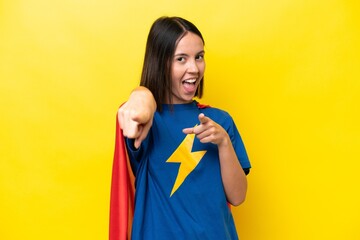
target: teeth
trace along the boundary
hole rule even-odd
[[[196,79],[190,79],[183,81],[186,83],[191,83],[189,84],[194,83],[196,82]]]

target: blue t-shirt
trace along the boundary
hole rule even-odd
[[[221,126],[228,132],[238,158],[242,167],[247,168],[251,167],[241,138],[235,125],[230,115],[224,111],[214,108],[205,108],[201,109],[197,107],[197,101],[191,103],[185,104],[163,105],[163,111],[155,113],[152,126],[147,137],[142,143],[140,148],[136,150],[132,145],[132,141],[127,141],[127,146],[132,169],[136,178],[135,209],[132,230],[132,239],[158,240],[208,239],[238,239],[232,215],[227,203],[226,197],[222,182],[217,145],[210,143],[202,143],[192,134],[183,134],[182,129],[199,125],[198,114],[203,113]]]

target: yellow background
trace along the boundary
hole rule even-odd
[[[67,0],[1,0],[0,5],[0,125],[1,129],[0,162],[0,239],[107,239],[109,193],[114,141],[115,114],[120,103],[126,100],[131,89],[138,84],[148,30],[155,19],[163,15],[179,15],[195,23],[203,33],[206,43],[207,70],[204,102],[228,110],[235,119],[247,148],[253,167],[249,180],[248,198],[244,204],[233,210],[241,240],[360,239],[359,179],[360,141],[359,113],[360,73],[360,5],[358,0],[280,1],[252,0],[210,2],[206,0],[163,1]]]

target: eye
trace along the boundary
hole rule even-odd
[[[196,60],[203,60],[204,59],[204,55],[202,54],[196,56]]]
[[[179,57],[175,59],[179,62],[184,62],[185,60],[185,58],[183,57]]]

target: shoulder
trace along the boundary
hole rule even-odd
[[[236,130],[236,125],[231,115],[226,111],[222,109],[215,107],[210,106],[200,109],[200,112],[204,113],[204,114],[215,122],[220,125],[230,134],[232,134],[234,130],[235,128]]]
[[[201,112],[202,112],[206,115],[211,118],[211,117],[228,121],[232,121],[232,118],[230,114],[226,111],[222,109],[208,105],[206,105],[198,103],[198,106]],[[214,118],[213,120],[215,120]]]

